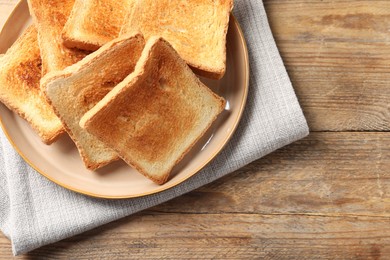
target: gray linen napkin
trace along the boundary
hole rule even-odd
[[[69,191],[51,182],[29,167],[15,152],[2,132],[0,134],[0,229],[11,240],[14,254],[21,254],[42,246],[83,232],[174,198],[213,181],[279,148],[306,136],[308,132],[307,124],[296,97],[271,33],[262,1],[258,0],[235,0],[234,14],[243,29],[247,42],[249,50],[251,72],[250,81],[250,89],[246,109],[238,129],[229,143],[221,153],[206,167],[192,178],[173,189],[154,195],[134,199],[120,200],[108,200],[92,198]]]

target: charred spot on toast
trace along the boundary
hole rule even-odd
[[[33,89],[37,89],[41,88],[39,83],[41,78],[42,70],[42,61],[40,57],[38,57],[35,59],[22,62],[17,67],[15,71],[15,76],[20,80],[26,84],[29,88]]]

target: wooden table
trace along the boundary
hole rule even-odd
[[[176,258],[233,258],[250,259],[263,257],[269,259],[390,259],[390,0],[264,0],[270,23],[282,56],[308,121],[311,131],[310,136],[251,164],[225,178],[169,202],[94,230],[39,249],[18,258],[24,259],[48,257],[55,259]],[[0,259],[11,259],[11,243],[0,234]],[[7,8],[7,1],[1,0],[0,15],[2,20]]]

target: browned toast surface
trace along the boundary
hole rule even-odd
[[[58,136],[64,132],[61,122],[57,117],[51,107],[47,102],[40,90],[41,68],[41,60],[37,37],[37,31],[34,26],[30,26],[5,54],[6,55],[0,56],[0,101],[6,105],[10,109],[26,120],[40,137],[44,143],[49,144],[56,140]]]
[[[50,73],[43,78],[41,84],[47,96],[64,125],[68,133],[75,143],[87,168],[93,170],[101,167],[119,158],[116,153],[95,137],[87,132],[79,126],[79,121],[82,116],[108,93],[111,89],[125,78],[128,74],[132,72],[141,54],[144,44],[144,39],[139,33],[134,35],[129,35],[118,38],[108,43],[95,52],[91,54],[81,61],[71,66],[60,72]]]
[[[224,108],[225,101],[203,85],[173,48],[164,39],[152,37],[148,42],[136,67],[135,71],[109,93],[93,108],[84,115],[80,122],[81,125],[108,145],[117,151],[121,158],[140,172],[158,184],[166,182],[174,165],[178,163],[194,144],[204,133]]]
[[[88,53],[87,52],[75,49],[70,49],[64,46],[61,33],[72,9],[74,0],[68,0],[64,1],[60,0],[28,0],[30,13],[38,30],[38,37],[42,60],[42,67],[43,75],[45,75],[49,72],[61,70],[70,65],[71,65],[85,57]]]
[[[64,44],[68,47],[74,47],[93,51],[97,49],[107,42],[117,37],[125,18],[125,16],[130,9],[134,0],[108,0],[104,1],[96,0],[76,0],[69,18],[62,32],[62,36],[64,40]]]
[[[207,77],[219,79],[224,75],[226,68],[226,36],[228,27],[230,12],[233,7],[233,0],[192,0],[182,1],[160,0],[144,0],[135,2],[122,28],[122,32],[124,33],[134,30],[138,30],[142,32],[146,39],[155,35],[163,37],[172,44],[172,45],[185,61],[199,74]]]

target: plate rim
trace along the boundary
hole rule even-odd
[[[186,181],[194,176],[198,173],[216,157],[224,148],[228,143],[233,135],[236,131],[245,109],[249,90],[249,76],[250,72],[248,48],[243,31],[235,16],[231,12],[230,18],[237,28],[239,39],[243,48],[245,69],[244,72],[244,90],[238,116],[235,121],[232,129],[225,138],[220,147],[206,160],[192,173],[184,177],[166,185],[161,186],[152,191],[142,193],[123,195],[104,195],[79,189],[74,187],[69,186],[69,185],[57,180],[37,167],[19,148],[15,143],[8,132],[3,122],[2,116],[0,114],[0,127],[11,145],[15,150],[23,159],[25,162],[37,172],[52,182],[64,188],[72,191],[81,194],[96,198],[109,199],[122,199],[137,198],[157,194],[170,189]],[[4,27],[7,27],[11,17],[15,14],[17,10],[25,0],[20,0],[15,6],[0,31],[2,35]]]

